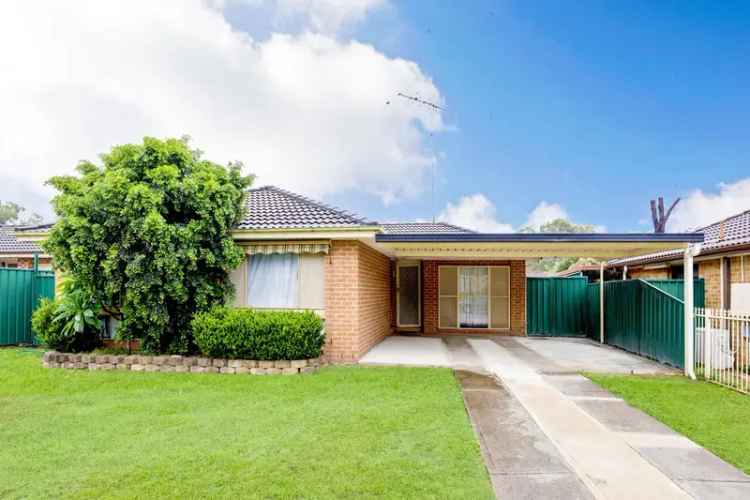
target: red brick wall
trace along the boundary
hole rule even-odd
[[[359,316],[359,327],[358,331],[359,343],[358,357],[364,354],[374,345],[391,333],[391,319],[390,315],[391,307],[391,264],[389,258],[364,244],[359,244],[358,265],[359,302],[358,306]]]
[[[326,313],[326,343],[324,349],[324,355],[327,360],[333,362],[354,362],[370,348],[391,332],[390,305],[391,297],[390,275],[390,261],[386,256],[357,241],[333,241],[326,259],[325,275]]]
[[[424,333],[428,334],[443,333],[486,333],[490,331],[500,333],[506,333],[514,335],[526,335],[526,278],[524,261],[422,261],[423,283],[423,317]],[[438,291],[440,265],[510,265],[510,291],[511,311],[510,315],[511,325],[510,331],[501,331],[482,329],[451,329],[439,328]]]

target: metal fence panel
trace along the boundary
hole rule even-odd
[[[684,300],[684,280],[680,279],[648,279],[647,282],[655,286],[661,290],[681,300]],[[705,308],[705,280],[701,278],[694,280],[694,301],[695,307]]]
[[[31,329],[31,315],[39,300],[44,297],[54,298],[54,273],[43,271],[16,269],[0,268],[0,345],[30,344],[35,342],[35,336]]]
[[[584,277],[572,278],[527,278],[527,331],[529,336],[585,336],[587,331],[584,312],[586,304],[586,293],[588,280]]]
[[[684,302],[651,283],[638,279],[634,280],[605,282],[605,343],[679,368],[684,365]],[[598,320],[596,332],[598,336]]]
[[[600,283],[591,283],[586,286],[585,313],[585,326],[588,337],[594,340],[600,340]]]

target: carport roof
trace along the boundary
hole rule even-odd
[[[594,257],[607,258],[622,257],[660,251],[683,249],[689,245],[703,242],[703,233],[664,233],[660,234],[648,233],[471,233],[393,234],[382,233],[374,235],[376,243],[397,256],[403,257],[466,258],[530,258],[556,256]]]

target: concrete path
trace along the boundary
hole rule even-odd
[[[549,383],[529,364],[514,356],[506,349],[487,339],[471,339],[470,343],[492,373],[499,377],[512,394],[527,410],[547,437],[553,442],[571,467],[596,498],[617,499],[650,498],[667,500],[690,498],[688,494],[664,474],[646,460],[624,440],[581,409],[569,398]]]
[[[489,336],[443,337],[396,337],[373,356],[365,355],[364,363],[454,367],[463,389],[467,409],[477,432],[485,461],[498,497],[505,499],[563,498],[650,499],[692,498],[707,499],[750,499],[750,478],[698,445],[623,401],[576,372],[581,371],[632,373],[678,373],[669,368],[610,347],[579,339],[542,339]],[[419,350],[415,341],[426,341],[427,353]],[[402,343],[409,343],[414,349],[400,350]]]

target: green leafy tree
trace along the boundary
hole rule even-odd
[[[541,226],[538,231],[531,227],[527,226],[521,229],[520,232],[529,233],[592,233],[596,232],[596,226],[587,224],[575,224],[565,219],[559,218],[546,223]],[[554,273],[568,269],[572,264],[590,264],[599,262],[596,259],[571,257],[545,257],[531,264],[529,269],[539,272],[547,272]]]
[[[195,349],[189,324],[195,313],[223,303],[233,292],[228,273],[242,262],[243,252],[232,240],[231,229],[242,217],[244,190],[251,184],[252,176],[242,176],[240,163],[225,167],[202,159],[200,151],[189,149],[188,138],[160,140],[146,137],[142,143],[117,146],[102,156],[102,167],[85,160],[76,167],[79,175],[54,177],[48,182],[59,192],[52,201],[59,218],[44,245],[62,271],[70,274],[84,294],[110,314],[122,320],[117,335],[123,339],[141,338],[144,349],[154,352],[186,353]]]
[[[26,209],[18,204],[11,202],[4,202],[0,201],[0,226],[8,224],[21,225],[30,225],[42,223],[42,217],[35,213],[31,213],[25,216]]]

